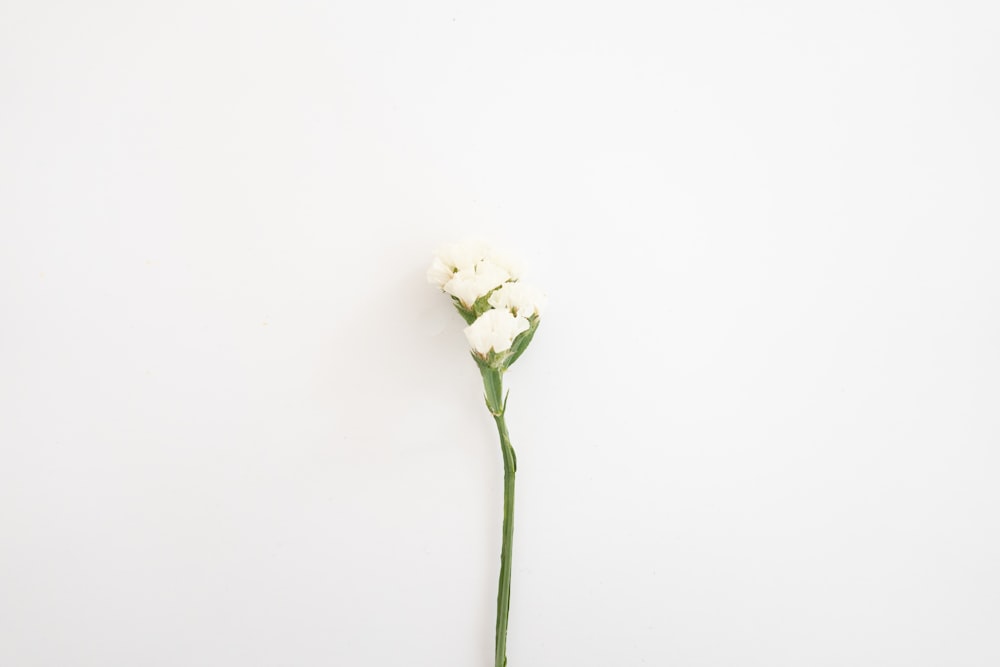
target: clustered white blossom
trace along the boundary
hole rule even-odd
[[[488,301],[490,305],[497,309],[504,309],[519,317],[529,317],[540,314],[545,305],[546,297],[542,292],[530,284],[519,282],[506,282],[490,294]]]
[[[510,312],[497,309],[491,309],[482,314],[470,325],[465,330],[465,335],[473,350],[482,356],[486,356],[491,351],[498,353],[506,352],[510,349],[515,338],[521,333],[529,329],[530,324],[526,318],[514,316]]]
[[[473,351],[480,359],[504,366],[519,336],[526,337],[517,355],[523,350],[538,324],[538,319],[546,303],[545,295],[535,287],[520,281],[521,267],[506,255],[481,242],[475,241],[448,245],[440,249],[427,272],[428,281],[453,297],[456,307],[469,324],[464,332]]]

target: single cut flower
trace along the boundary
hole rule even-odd
[[[530,324],[527,318],[516,316],[505,310],[499,309],[491,309],[479,316],[474,323],[465,328],[464,332],[470,345],[477,355],[485,358],[491,350],[497,353],[507,352],[511,347],[515,338],[521,333],[529,329]]]
[[[507,398],[503,391],[503,375],[520,357],[531,342],[540,322],[540,314],[545,305],[545,295],[535,288],[519,282],[521,270],[519,264],[480,241],[445,246],[438,253],[427,272],[428,281],[453,297],[453,305],[468,325],[464,332],[473,351],[472,356],[482,375],[486,405],[497,425],[504,468],[504,502],[500,573],[498,584],[494,667],[507,667],[506,645],[509,612],[513,531],[514,486],[517,467],[516,456],[510,440],[505,417]]]
[[[540,315],[546,304],[546,297],[540,290],[529,284],[521,282],[507,282],[491,294],[488,300],[489,304],[495,308],[509,310],[514,316],[531,317],[535,315]]]

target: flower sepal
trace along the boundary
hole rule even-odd
[[[529,321],[529,328],[525,331],[521,333],[514,339],[506,359],[503,362],[502,369],[506,371],[523,353],[531,342],[540,323],[540,316],[534,315],[528,319]]]
[[[471,355],[482,373],[490,371],[504,372],[509,366],[507,362],[510,355],[510,350],[499,353],[491,350],[484,355],[472,350]]]
[[[470,309],[465,306],[458,297],[452,296],[451,298],[456,309],[465,322],[470,325],[473,323],[478,316],[474,308]]]
[[[495,416],[501,416],[505,413],[506,399],[502,395],[502,375],[503,371],[495,367],[491,367],[477,358],[484,385],[484,395],[487,407],[491,414]]]
[[[480,315],[493,308],[490,302],[491,295],[497,290],[493,290],[487,294],[478,298],[471,307],[467,307],[458,297],[454,296],[451,297],[454,305],[456,309],[467,324],[472,324]]]
[[[489,370],[503,372],[509,369],[525,351],[531,342],[540,322],[540,318],[536,315],[528,319],[529,328],[516,336],[510,348],[502,352],[497,352],[491,349],[484,354],[472,350],[471,355],[480,369],[484,373]]]

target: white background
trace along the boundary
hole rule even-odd
[[[687,667],[994,667],[1000,663],[1000,20],[995,2],[387,3],[383,2],[1,2],[0,14],[0,663],[6,667],[263,666],[490,666],[502,496],[500,452],[456,315],[422,275],[437,245],[482,236],[520,252],[552,304],[531,349],[508,375],[510,428],[520,459],[509,667],[673,665]]]

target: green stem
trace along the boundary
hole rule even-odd
[[[486,393],[487,405],[497,424],[504,466],[504,494],[501,563],[498,588],[495,651],[495,667],[506,667],[506,642],[510,601],[511,564],[512,558],[514,497],[516,465],[516,456],[510,441],[505,419],[505,399],[501,400],[502,390],[502,371],[483,367],[482,371]]]

